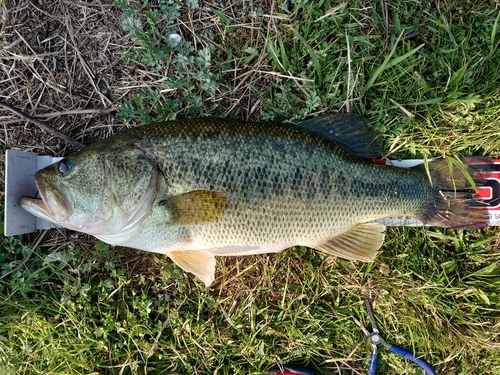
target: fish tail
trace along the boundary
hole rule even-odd
[[[486,180],[482,176],[492,172],[494,168],[494,162],[491,158],[479,157],[466,157],[458,160],[446,159],[435,160],[428,163],[428,168],[420,166],[430,179],[430,196],[429,202],[419,219],[428,225],[459,229],[479,229],[487,226],[488,218],[487,204],[477,196],[477,188],[483,185]]]

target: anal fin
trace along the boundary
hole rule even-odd
[[[372,262],[376,256],[377,252],[382,245],[385,237],[385,225],[377,223],[365,223],[357,225],[348,231],[317,245],[313,246],[316,249],[335,256],[350,260],[359,260],[365,262]]]
[[[203,281],[206,287],[211,285],[215,278],[215,267],[216,263],[214,254],[211,253],[205,250],[182,250],[178,251],[173,251],[168,254],[172,261],[184,270],[184,271],[192,273]]]

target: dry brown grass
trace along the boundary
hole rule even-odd
[[[110,1],[80,2],[58,1],[42,1],[37,3],[29,1],[3,1],[1,5],[1,18],[0,60],[2,75],[0,89],[0,100],[42,120],[46,119],[52,127],[82,142],[87,143],[111,134],[115,126],[124,125],[111,113],[100,115],[98,111],[115,106],[129,92],[117,89],[122,86],[120,82],[131,75],[131,69],[123,63],[123,56],[127,49],[127,40],[119,25],[119,13]],[[63,155],[75,151],[50,134],[2,109],[0,113],[0,124],[2,131],[0,149],[17,149],[55,155]],[[3,168],[0,178],[3,184]]]
[[[115,116],[100,116],[89,112],[112,106],[128,93],[117,90],[121,80],[130,74],[123,62],[123,55],[127,48],[127,40],[119,26],[119,13],[113,6],[112,1],[88,3],[78,2],[41,2],[37,5],[28,1],[7,1],[4,5],[2,43],[0,58],[3,74],[0,99],[32,115],[46,115],[61,111],[70,114],[57,116],[50,120],[51,125],[76,139],[85,142],[108,135],[111,131],[110,126],[116,124]],[[57,140],[33,127],[8,113],[4,113],[0,120],[4,130],[5,137],[2,148],[17,148],[55,154],[66,153],[65,145],[59,145]]]
[[[115,7],[112,0],[87,2],[71,1],[7,1],[0,1],[1,30],[0,39],[0,67],[1,71],[0,100],[46,122],[52,127],[77,140],[86,144],[110,135],[127,125],[112,112],[138,86],[149,77],[137,73],[136,69],[125,63],[124,55],[130,47],[130,41],[120,27],[120,10]],[[68,155],[75,151],[74,147],[32,124],[5,110],[0,110],[0,148],[2,152],[0,159],[0,199],[4,200],[4,158],[6,149],[17,149],[59,156]],[[68,241],[69,232],[65,230],[50,231],[39,246],[55,251]],[[88,251],[96,241],[88,236],[69,239]]]

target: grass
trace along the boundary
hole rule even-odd
[[[293,363],[313,368],[318,374],[365,374],[371,348],[351,318],[352,314],[366,320],[363,296],[372,298],[379,325],[387,341],[408,348],[432,363],[439,374],[500,374],[500,238],[496,227],[478,231],[459,231],[436,228],[389,228],[385,245],[374,264],[351,263],[299,247],[276,255],[219,259],[215,285],[208,289],[161,256],[116,248],[64,230],[10,238],[1,236],[0,269],[0,374],[263,374],[275,364]],[[104,78],[120,106],[117,117],[73,120],[64,130],[81,139],[99,138],[115,131],[109,122],[121,126],[175,118],[210,115],[255,120],[296,120],[340,109],[362,113],[383,132],[386,148],[397,158],[431,156],[500,155],[499,34],[500,15],[493,2],[440,1],[346,2],[313,1],[234,2],[222,7],[219,3],[117,0],[106,9],[117,14],[124,32],[122,57],[106,60],[116,69]],[[1,97],[43,109],[77,105],[77,91],[96,107],[105,101],[86,80],[92,74],[75,75],[70,98],[48,84],[62,80],[46,75],[52,62],[43,55],[27,65],[21,60],[8,68],[11,86]],[[379,374],[423,374],[414,364],[382,349]],[[4,20],[4,57],[22,44],[12,45],[14,20]],[[18,66],[28,66],[45,82],[21,86],[29,74]],[[38,140],[48,153],[65,153],[40,136]],[[15,51],[15,56],[39,53],[34,38],[29,51]],[[75,28],[73,38],[61,38],[76,42],[89,25]],[[79,16],[91,17],[96,8],[88,5]],[[183,36],[180,44],[167,37],[174,32]],[[82,62],[65,58],[72,71]],[[39,14],[27,4],[20,12]],[[106,49],[118,48],[110,35]],[[3,140],[6,146],[25,136]],[[86,64],[95,64],[91,53]],[[95,77],[95,88],[104,84]],[[130,87],[124,94],[119,85]],[[31,93],[28,102],[22,95]]]

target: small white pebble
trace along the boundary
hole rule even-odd
[[[178,43],[179,42],[183,39],[182,38],[179,34],[174,33],[169,35],[169,38],[174,40],[174,41]]]

